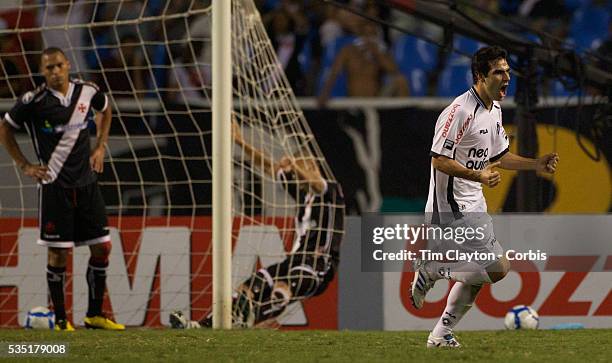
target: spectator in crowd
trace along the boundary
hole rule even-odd
[[[279,60],[292,88],[296,94],[301,95],[305,87],[305,82],[304,77],[298,57],[303,49],[306,41],[308,30],[308,21],[301,9],[300,4],[286,0],[282,0],[278,9],[268,14],[264,20],[268,29],[268,33]]]
[[[397,65],[378,36],[378,29],[376,25],[364,19],[360,26],[360,36],[351,44],[342,49],[334,61],[329,76],[325,81],[323,88],[318,98],[319,105],[323,107],[329,99],[331,90],[337,78],[342,72],[346,70],[347,78],[348,96],[353,97],[402,96],[408,96],[409,90],[407,81],[399,71]]]
[[[363,7],[363,11],[366,16],[372,19],[388,20],[390,12],[386,9],[378,4],[377,2],[372,0],[368,0]],[[391,44],[388,42],[389,38],[388,29],[382,26],[378,23],[373,25],[377,28],[376,32],[376,36],[387,45]]]
[[[569,26],[570,14],[566,8],[563,0],[524,0],[518,8],[519,15],[529,19],[529,25],[536,30],[546,32],[551,34],[558,38],[565,38],[569,31]]]
[[[148,37],[151,32],[151,22],[147,22],[137,23],[135,20],[142,16],[151,16],[154,6],[141,0],[130,0],[118,2],[103,2],[98,4],[94,17],[96,22],[104,22],[112,25],[98,26],[91,28],[91,38],[86,40],[94,43],[95,52],[91,51],[86,53],[88,63],[94,68],[98,68],[99,63],[105,63],[114,56],[111,52],[114,46],[118,46],[122,37],[127,34],[144,39],[149,39]],[[118,21],[132,21],[131,23],[125,24],[113,24]]]
[[[11,55],[10,54],[14,52],[14,37],[8,35],[0,34],[0,52],[2,55],[0,58],[0,98],[13,98],[17,97],[26,91],[28,83],[26,79],[23,75],[26,74],[24,60]],[[7,23],[4,19],[0,18],[0,30],[7,29]]]
[[[336,39],[342,36],[358,33],[362,18],[358,15],[345,9],[332,5],[327,5],[324,14],[325,18],[319,28],[319,33],[321,45],[322,47],[326,47],[334,43]],[[353,0],[348,3],[355,10],[364,11],[363,1]]]
[[[208,86],[196,61],[196,54],[200,54],[201,50],[201,43],[195,42],[189,42],[183,47],[182,54],[174,60],[172,69],[168,74],[168,85],[170,89],[169,97],[171,101],[180,104],[185,104],[191,101],[202,101],[207,99],[205,92],[210,91],[210,87]]]
[[[157,38],[169,42],[170,53],[174,54],[182,52],[182,46],[179,41],[185,38],[185,35],[188,30],[188,23],[186,22],[184,17],[172,17],[171,15],[183,13],[191,10],[191,6],[202,2],[198,0],[193,1],[189,0],[176,0],[167,3],[169,4],[163,9],[161,14],[163,18],[160,22],[156,23],[153,33]]]
[[[42,48],[56,47],[64,50],[67,58],[70,62],[72,66],[72,72],[80,74],[81,78],[88,79],[84,76],[88,69],[83,50],[85,44],[86,28],[82,27],[71,27],[67,29],[42,29],[41,34],[43,44]],[[92,11],[92,4],[83,0],[77,0],[70,2],[63,0],[50,0],[46,5],[38,9],[38,26],[42,27],[63,26],[74,24],[86,24],[91,21]]]
[[[111,2],[105,3],[105,20],[110,21],[133,20],[139,18],[140,14],[145,11],[144,7],[145,7],[143,0],[129,0],[131,1]],[[111,44],[117,44],[120,38],[126,34],[130,34],[136,36],[138,35],[139,27],[136,23],[132,23],[128,24],[119,24],[114,26],[115,28],[109,35]],[[146,24],[145,22],[140,30],[144,33]],[[149,15],[145,13],[144,16]]]
[[[336,39],[344,34],[344,32],[341,24],[337,17],[337,13],[345,10],[340,10],[334,6],[328,4],[325,10],[325,18],[319,28],[319,34],[321,46],[325,47],[333,43]]]
[[[145,81],[147,74],[143,69],[144,62],[142,49],[137,36],[130,34],[124,34],[120,40],[120,46],[112,49],[111,57],[103,61],[101,69],[96,78],[96,83],[115,98],[138,97],[143,97],[148,87]]]
[[[198,65],[203,82],[206,86],[210,87],[212,83],[212,67],[212,52],[211,33],[212,21],[211,17],[212,13],[209,11],[198,15],[196,19],[191,22],[189,27],[188,34],[186,34],[193,44]],[[203,9],[210,6],[210,0],[207,0],[196,3],[196,9]],[[188,41],[186,37],[185,41]]]

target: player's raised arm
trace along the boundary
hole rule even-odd
[[[48,178],[47,171],[48,170],[46,166],[31,164],[23,154],[16,140],[13,127],[6,120],[2,119],[0,122],[0,143],[4,146],[19,168],[24,174],[35,179],[39,182]]]
[[[559,160],[559,155],[556,153],[551,153],[544,155],[537,159],[527,158],[508,152],[500,160],[500,167],[504,169],[513,170],[534,170],[539,173],[555,173]]]
[[[255,166],[261,167],[265,173],[272,177],[274,177],[277,167],[272,161],[270,157],[266,155],[260,150],[254,147],[245,141],[240,130],[240,127],[236,121],[232,119],[232,134],[234,141],[237,145],[241,146],[244,152],[246,153],[248,161]]]
[[[325,80],[324,84],[318,97],[317,98],[317,102],[319,107],[325,107],[329,99],[334,85],[338,77],[346,67],[346,63],[349,57],[349,52],[348,47],[343,47],[340,51],[334,61],[328,76]]]

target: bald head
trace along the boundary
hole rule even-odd
[[[57,47],[50,47],[48,48],[47,48],[42,51],[40,60],[41,64],[44,57],[47,56],[59,53],[60,54],[65,58],[67,58],[63,50]]]

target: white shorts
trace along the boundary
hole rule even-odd
[[[444,239],[440,240],[436,239],[433,246],[430,239],[429,248],[433,251],[442,253],[446,256],[449,251],[452,251],[451,255],[456,256],[465,254],[478,255],[472,261],[484,267],[496,262],[502,256],[504,252],[502,247],[495,237],[492,221],[492,218],[486,213],[469,213],[449,225],[443,227],[444,229],[453,228],[455,239]]]

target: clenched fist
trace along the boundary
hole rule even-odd
[[[501,163],[499,161],[488,164],[480,173],[480,182],[492,188],[498,185],[501,180],[501,176],[499,172],[494,170],[495,168],[500,166]]]
[[[536,166],[536,172],[541,173],[551,173],[549,174],[555,173],[559,161],[559,157],[558,153],[549,153],[537,159]]]

